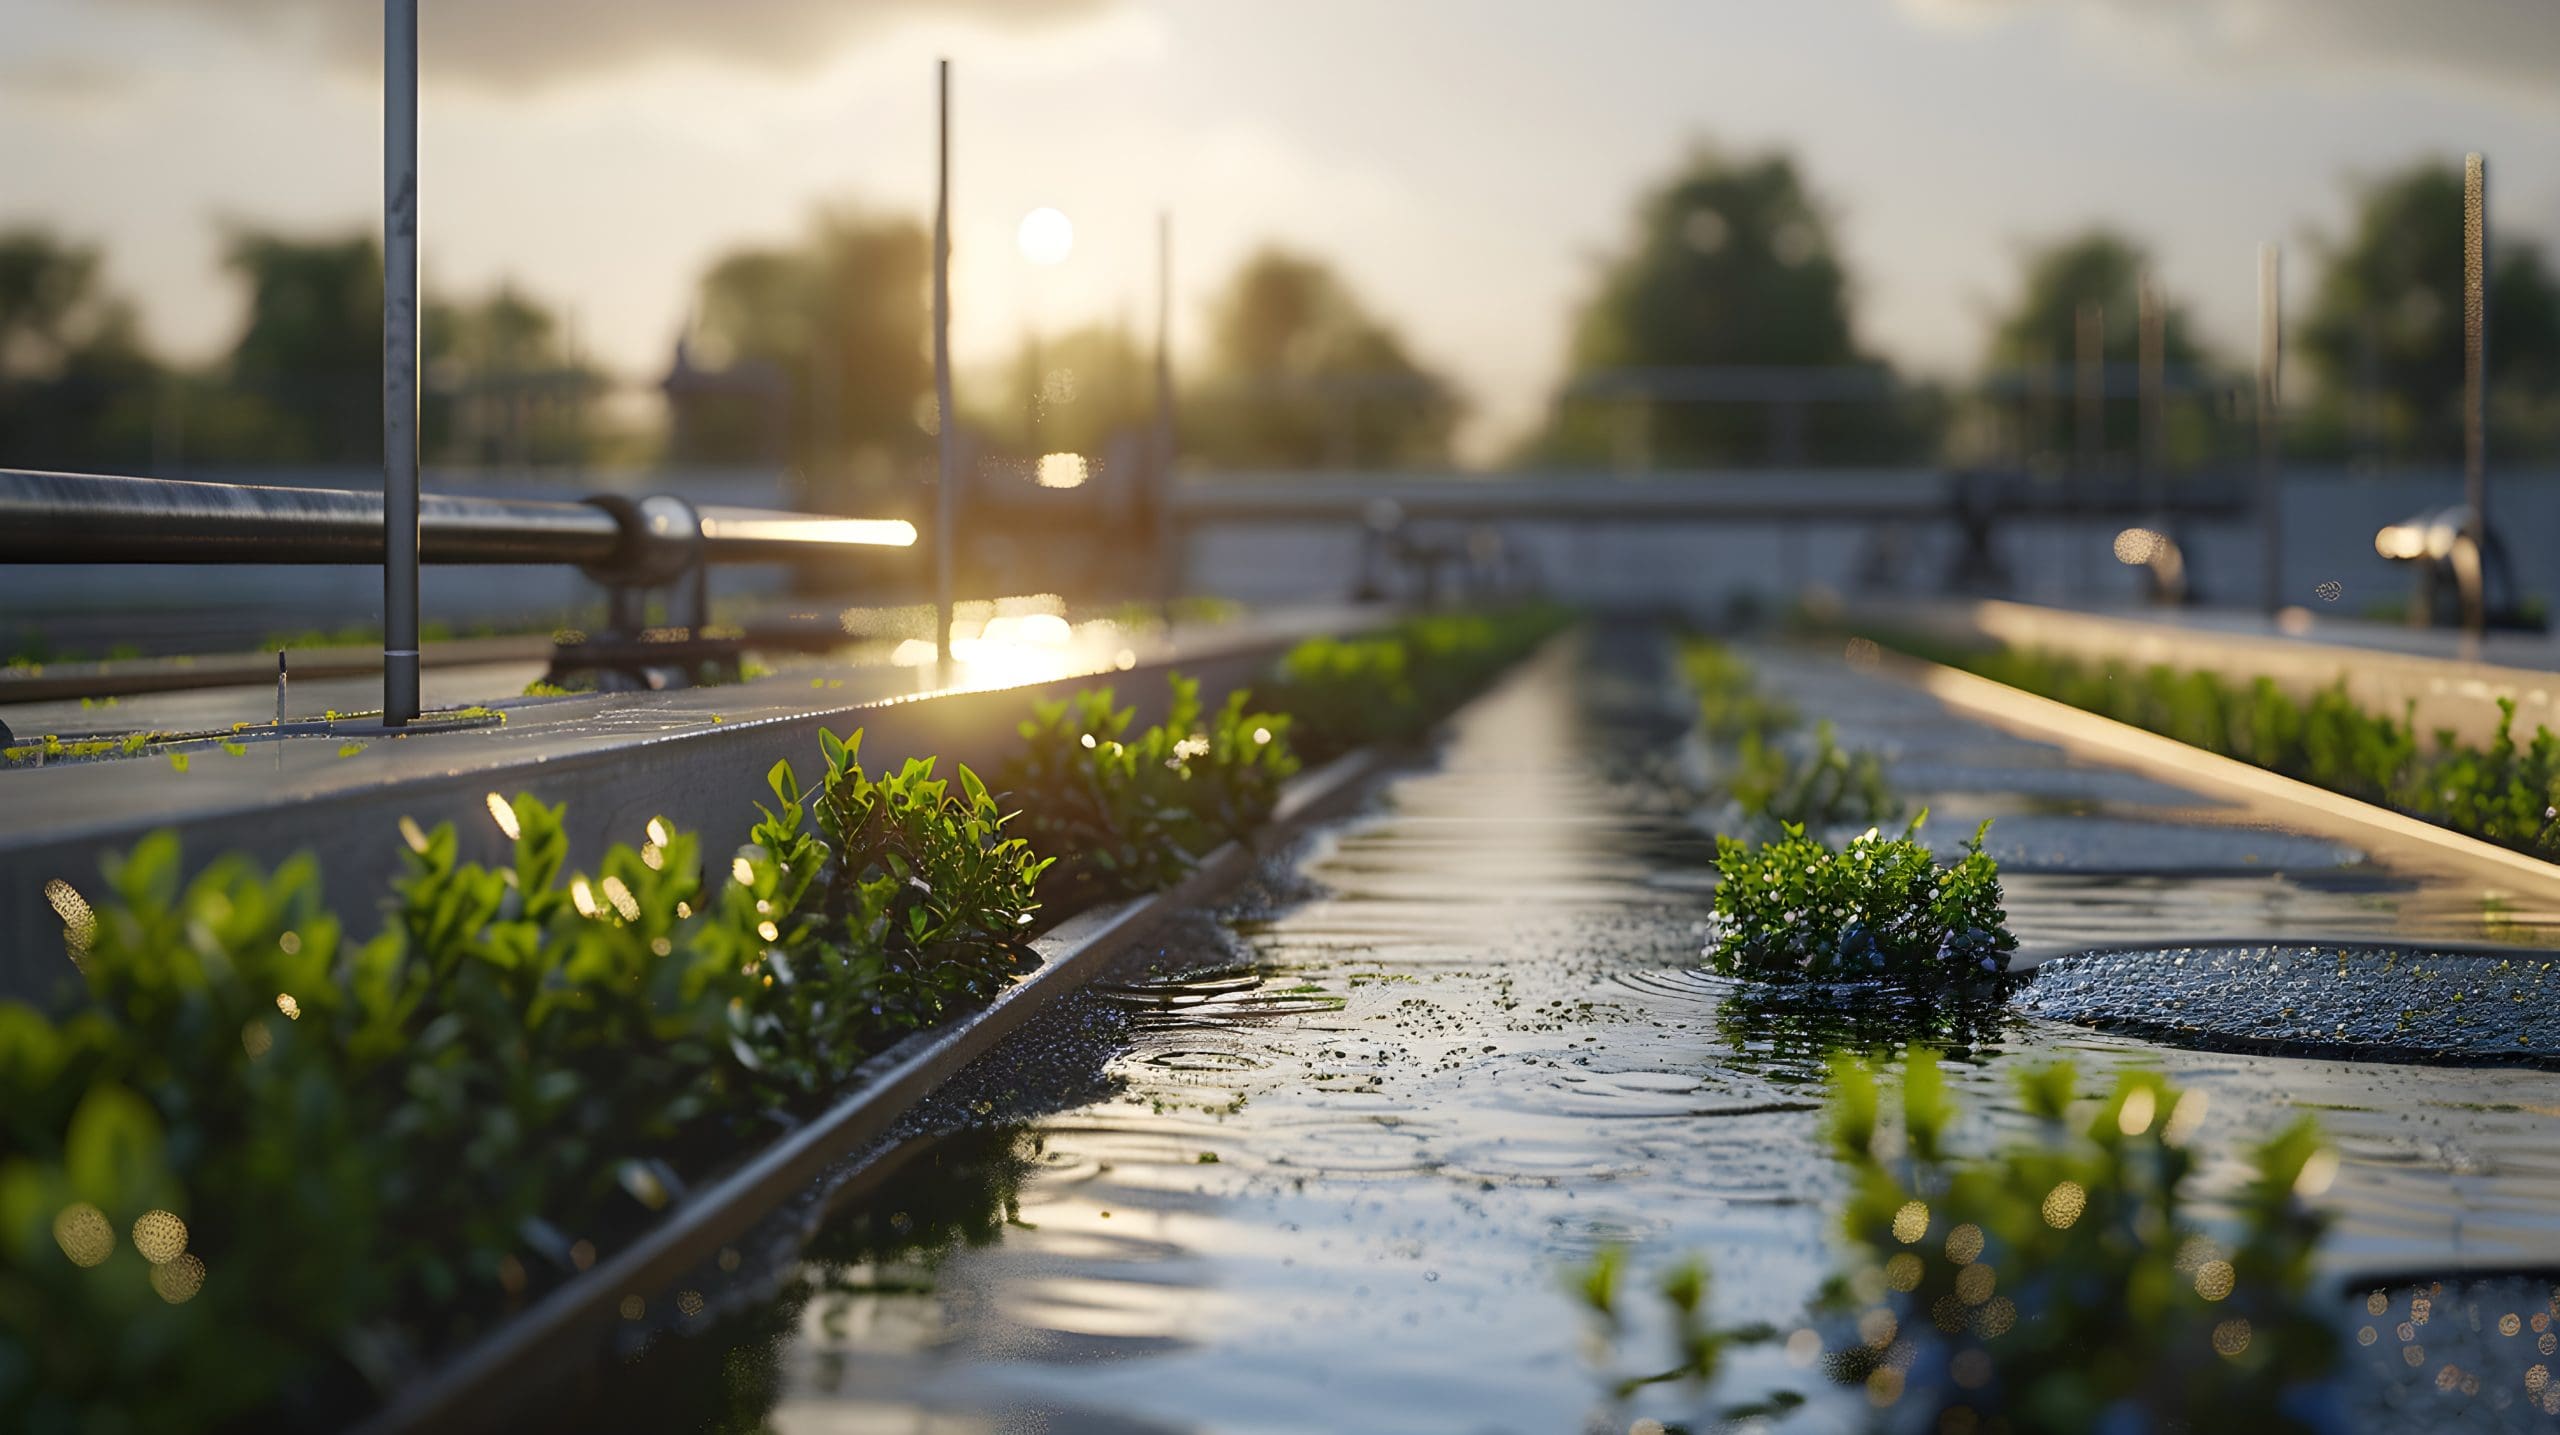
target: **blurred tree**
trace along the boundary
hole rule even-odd
[[[202,446],[227,460],[365,465],[380,461],[383,322],[382,259],[378,244],[367,234],[311,240],[246,227],[233,232],[226,245],[225,264],[248,288],[247,315],[222,376],[230,393],[209,416]]]
[[[2369,461],[2450,464],[2462,460],[2463,336],[2463,176],[2458,162],[2428,160],[2362,185],[2347,234],[2318,246],[2320,275],[2296,333],[2318,387],[2296,430],[2311,450],[2330,455],[2353,453]],[[2552,395],[2560,380],[2560,292],[2538,246],[2498,233],[2491,242],[2490,376],[2496,438],[2505,446],[2527,445],[2547,458],[2560,434],[2560,411]]]
[[[2095,227],[2027,249],[2017,296],[2009,308],[1995,317],[1988,354],[1990,388],[2010,411],[2018,446],[2031,464],[2047,468],[2064,463],[2077,444],[2078,328],[2082,311],[2095,308],[2106,398],[2100,411],[2099,459],[2137,453],[2140,417],[2134,379],[2140,357],[2141,282],[2153,263],[2141,243],[2112,229]],[[2186,306],[2161,290],[2162,362],[2172,390],[2212,382]],[[2208,412],[2180,397],[2164,409],[2164,460],[2172,467],[2199,461],[2216,439]]]
[[[421,417],[429,460],[444,463],[521,465],[589,462],[597,452],[596,436],[590,422],[590,406],[606,386],[602,375],[567,351],[560,319],[543,305],[506,282],[478,301],[428,300],[421,333],[429,378]]]
[[[1837,255],[1828,215],[1783,153],[1740,158],[1701,144],[1665,182],[1639,198],[1629,247],[1603,269],[1596,291],[1573,323],[1565,383],[1548,428],[1531,446],[1532,457],[1584,463],[1626,451],[1632,430],[1648,460],[1692,465],[1754,461],[1791,441],[1776,426],[1805,421],[1773,404],[1622,400],[1576,391],[1576,386],[1629,370],[1776,368],[1834,369],[1875,364],[1854,342],[1851,284]],[[1902,414],[1878,403],[1827,405],[1820,417],[1822,453],[1863,458],[1897,456],[1924,441]]]
[[[1261,250],[1243,264],[1213,308],[1211,371],[1182,404],[1183,451],[1219,465],[1238,467],[1353,468],[1446,463],[1451,432],[1464,406],[1450,383],[1412,358],[1399,334],[1378,319],[1323,261],[1274,247]]]
[[[40,227],[0,231],[0,465],[40,468],[133,470],[149,461],[157,367],[145,353],[130,305],[103,286],[103,258],[95,247],[73,244]]]
[[[248,289],[243,327],[214,383],[196,385],[187,400],[188,448],[194,455],[225,462],[371,466],[382,454],[382,257],[376,240],[363,234],[311,239],[243,227],[231,235],[224,260]],[[421,455],[434,464],[584,464],[597,458],[599,436],[588,422],[589,404],[605,385],[602,375],[567,355],[555,313],[504,282],[484,298],[461,300],[428,291],[421,300]]]
[[[2078,316],[2084,306],[2095,305],[2102,310],[2101,349],[2106,362],[2130,365],[2138,360],[2139,284],[2151,261],[2141,244],[2115,231],[2095,228],[2030,249],[2025,256],[2019,295],[2010,309],[1996,319],[1989,354],[1995,368],[2015,368],[2039,364],[2067,366],[2074,362]],[[2171,367],[2196,365],[2201,359],[2185,306],[2163,294],[2163,361]]]
[[[1000,445],[1028,454],[1062,451],[1097,457],[1109,451],[1115,438],[1144,430],[1152,421],[1154,409],[1153,357],[1126,323],[1088,325],[1052,338],[1028,338],[991,387],[1000,400],[977,415],[975,425]]]
[[[701,280],[696,321],[668,387],[676,412],[674,447],[678,459],[709,462],[786,461],[815,483],[813,493],[831,501],[882,486],[927,449],[933,423],[929,327],[930,241],[913,221],[840,210],[821,213],[796,247],[742,249],[719,259]]]

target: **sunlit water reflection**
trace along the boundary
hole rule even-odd
[[[1756,1002],[1697,970],[1709,902],[1706,843],[1652,784],[1676,729],[1647,644],[1607,639],[1582,666],[1546,661],[1467,714],[1437,765],[1394,783],[1380,811],[1332,831],[1301,864],[1309,891],[1171,958],[1169,970],[1102,989],[1084,1007],[1112,1044],[1060,1099],[1034,1046],[1008,1048],[984,1121],[1027,1116],[1028,1130],[958,1138],[996,1146],[977,1197],[888,1192],[831,1226],[792,1299],[740,1324],[754,1357],[720,1357],[782,1431],[1174,1430],[1623,1431],[1638,1416],[1699,1419],[1788,1390],[1810,1398],[1781,1428],[1842,1429],[1866,1410],[1771,1344],[1740,1350],[1711,1395],[1665,1388],[1620,1408],[1604,1400],[1582,1315],[1559,1291],[1559,1272],[1609,1242],[1631,1243],[1643,1269],[1695,1250],[1712,1260],[1717,1319],[1795,1328],[1833,1259],[1827,1207],[1839,1180],[1818,1144],[1822,1051],[1842,1041],[1887,1039],[1846,1019]],[[2330,1273],[2524,1265],[2560,1254],[2560,1077],[2536,1071],[2418,1067],[2181,1050],[1996,1010],[1935,1015],[1977,1138],[2020,1124],[2009,1069],[2068,1053],[2094,1084],[2122,1062],[2153,1062],[2210,1099],[2198,1144],[2227,1153],[2309,1107],[2341,1149]],[[2454,932],[2478,900],[2311,845],[2282,848],[2289,860],[2228,877],[2019,874],[2010,890],[2023,935],[2050,946]],[[2026,784],[1916,790],[1954,817],[1974,808],[2093,814],[2112,823],[2231,820],[2082,770],[1843,672],[1807,666],[1784,679],[1834,685],[1806,699],[1868,722],[1842,740],[1895,746],[1904,784],[1949,772],[2033,771]],[[845,1240],[915,1211],[1014,1205],[928,1257]],[[2493,1408],[2456,1378],[2427,1417],[2437,1424]],[[2539,1416],[2515,1361],[2500,1420]],[[2207,1191],[2228,1192],[2242,1173],[2227,1160],[2204,1170]],[[1621,1364],[1658,1363],[1640,1324]],[[2067,850],[2067,821],[2036,840]],[[1931,745],[1966,759],[1929,765]]]

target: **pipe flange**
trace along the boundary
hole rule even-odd
[[[584,501],[613,515],[622,532],[613,556],[603,563],[588,566],[583,570],[598,583],[611,587],[653,587],[669,584],[699,565],[704,545],[701,517],[693,505],[681,498],[663,494],[636,499],[618,495],[596,495]]]

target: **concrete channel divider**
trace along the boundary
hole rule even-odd
[[[0,704],[133,696],[196,688],[273,686],[277,669],[274,652],[47,663],[30,671],[0,670]],[[542,635],[451,638],[435,643],[423,661],[429,669],[477,664],[546,661],[556,649],[552,638]],[[290,671],[296,681],[378,676],[381,664],[378,650],[354,645],[337,644],[294,650]]]
[[[627,1245],[553,1291],[397,1395],[356,1429],[363,1435],[396,1435],[427,1430],[503,1428],[510,1402],[557,1370],[569,1347],[621,1321],[626,1298],[646,1300],[747,1232],[778,1203],[887,1134],[898,1117],[1021,1025],[1094,979],[1176,913],[1211,902],[1251,875],[1260,856],[1353,801],[1388,764],[1378,752],[1364,748],[1289,782],[1269,824],[1248,843],[1229,843],[1214,851],[1181,884],[1165,891],[1091,909],[1066,919],[1032,942],[1041,964],[987,1006],[942,1028],[912,1034],[851,1073],[845,1098],[684,1199]]]
[[[2222,626],[2203,620],[2091,612],[2003,600],[1853,606],[1842,615],[1848,626],[1919,632],[1953,643],[1977,643],[2094,662],[2207,671],[2243,685],[2263,676],[2296,696],[2339,681],[2359,704],[2394,716],[2410,707],[2418,733],[2449,729],[2466,741],[2486,745],[2496,730],[2500,697],[2516,703],[2518,729],[2560,725],[2560,672],[2524,664],[2560,662],[2560,649],[2516,635],[2497,635],[2465,657],[2460,644],[2432,631],[2316,620],[2300,635]]]
[[[2441,871],[2451,870],[2504,890],[2560,902],[2560,866],[2415,818],[1955,668],[1888,654],[1878,669],[1916,687],[1959,712],[2016,735],[2055,744],[2075,756],[2098,760],[2207,795],[2234,799],[2300,824],[2307,830]],[[2023,967],[2063,952],[2021,952]]]
[[[863,760],[873,768],[927,755],[990,772],[1015,743],[1033,702],[1109,684],[1144,725],[1162,719],[1170,672],[1199,679],[1204,702],[1265,682],[1278,657],[1303,636],[1368,627],[1387,615],[1337,613],[1288,625],[1240,624],[1235,632],[1140,658],[1128,669],[1104,668],[1011,686],[916,694],[912,669],[854,670],[814,706],[811,689],[784,682],[511,704],[504,728],[378,739],[353,761],[331,739],[257,742],[244,757],[202,757],[185,776],[143,757],[0,772],[0,996],[53,1005],[76,983],[65,943],[64,886],[84,903],[97,898],[102,860],[162,828],[178,833],[189,878],[218,856],[237,853],[271,866],[301,851],[322,854],[323,897],[336,912],[372,913],[404,866],[403,817],[426,829],[450,821],[465,861],[505,863],[511,845],[492,819],[488,800],[528,792],[566,808],[572,868],[592,866],[612,840],[637,841],[652,817],[699,835],[707,853],[725,853],[746,837],[772,763],[786,758],[805,774],[822,764],[818,731],[864,729]]]

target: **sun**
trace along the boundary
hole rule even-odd
[[[1021,220],[1017,234],[1018,247],[1025,258],[1038,265],[1053,266],[1064,262],[1073,250],[1075,234],[1072,222],[1056,208],[1042,207],[1031,211]]]

